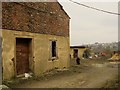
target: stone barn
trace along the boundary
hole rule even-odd
[[[3,80],[10,80],[10,79],[24,75],[26,73],[31,73],[35,75],[35,76],[39,76],[45,72],[55,68],[61,68],[59,69],[68,68],[70,64],[69,61],[70,61],[69,50],[70,50],[69,43],[69,21],[70,19],[66,12],[63,9],[61,5],[57,2],[2,2],[2,28],[1,32],[2,42],[1,48],[2,46],[2,64],[3,76]]]

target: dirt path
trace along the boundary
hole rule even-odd
[[[116,78],[118,74],[118,69],[117,64],[107,62],[103,63],[92,63],[93,62],[91,61],[87,61],[88,63],[84,63],[83,65],[78,66],[74,66],[70,68],[70,70],[63,72],[62,72],[59,74],[54,75],[43,80],[34,80],[21,84],[19,84],[12,87],[17,88],[19,88],[17,87],[22,88],[99,88],[103,87],[106,83],[107,82]],[[90,63],[88,62],[92,62]]]

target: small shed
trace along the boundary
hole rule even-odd
[[[70,53],[71,59],[73,59],[77,57],[82,58],[83,54],[83,53],[86,48],[85,46],[70,46]]]

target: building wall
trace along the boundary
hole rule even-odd
[[[74,49],[78,49],[78,56],[81,60],[82,58],[83,53],[85,49],[86,48],[71,48],[70,51],[71,57],[73,60],[74,56]]]
[[[67,37],[51,35],[40,34],[27,32],[16,31],[8,30],[2,30],[2,57],[3,73],[3,80],[7,80],[13,78],[15,75],[15,67],[16,51],[16,39],[17,37],[22,38],[32,38],[32,56],[30,60],[34,63],[29,67],[31,67],[33,68],[33,72],[35,75],[36,76],[40,76],[42,73],[48,71],[46,70],[54,69],[56,67],[61,69],[65,67],[68,68],[69,66],[69,37]],[[58,58],[56,60],[52,61],[50,58],[50,50],[49,41],[51,40],[58,40],[56,41],[57,47],[56,45],[57,49]],[[14,58],[14,61],[11,60]],[[32,58],[33,57],[35,58]]]
[[[2,31],[0,29],[0,85],[2,85],[2,44],[1,46],[2,42],[2,37],[1,39],[2,35]]]
[[[62,8],[62,6],[57,2],[45,2],[47,3],[39,2],[2,2],[2,29],[12,30],[21,31],[36,33],[45,34],[53,35],[62,36],[68,37],[69,35],[69,19],[70,19],[67,15]]]

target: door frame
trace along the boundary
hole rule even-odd
[[[16,42],[17,38],[27,39],[31,39],[29,45],[29,49],[31,49],[29,52],[29,68],[32,70],[30,72],[34,74],[34,56],[33,55],[34,51],[32,50],[34,50],[33,46],[34,48],[34,44],[33,41],[34,43],[34,38],[32,37],[21,36],[17,36],[15,37],[15,41],[14,46],[15,44],[14,51],[14,77],[20,76],[22,75],[17,75],[16,64]],[[30,63],[31,61],[32,65],[30,67]]]

